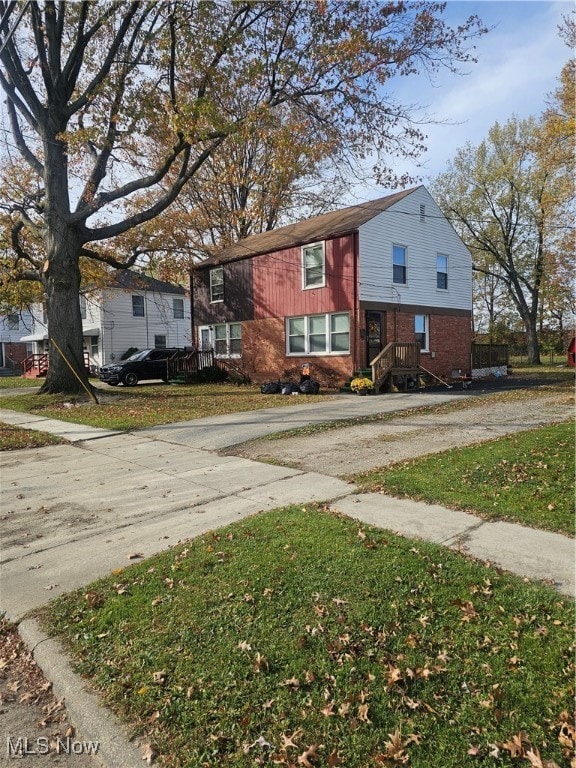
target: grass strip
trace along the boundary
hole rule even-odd
[[[6,424],[0,422],[0,451],[5,451],[35,448],[67,442],[63,439],[45,432],[36,431]]]
[[[123,431],[206,417],[271,408],[279,408],[324,401],[331,398],[325,395],[304,395],[296,397],[264,396],[256,386],[235,386],[227,384],[207,384],[190,386],[143,385],[137,389],[112,388],[108,391],[99,389],[97,393],[100,403],[96,404],[85,397],[75,397],[56,395],[24,394],[3,396],[0,404],[2,408],[31,413],[64,421]]]
[[[575,475],[575,451],[574,424],[570,421],[524,431],[493,440],[396,463],[383,468],[360,473],[351,477],[362,492],[379,492],[399,497],[410,498],[479,514],[489,519],[506,520],[537,528],[574,535],[574,512],[573,479]]]
[[[568,760],[574,676],[572,603],[549,588],[524,582],[436,545],[411,541],[328,512],[315,504],[271,511],[203,536],[54,601],[43,614],[48,628],[68,643],[82,673],[91,678],[110,707],[147,738],[161,765],[242,768],[253,765],[370,767],[395,766],[459,768],[479,763],[511,768],[528,752],[563,766]]]

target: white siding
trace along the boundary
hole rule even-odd
[[[182,347],[191,345],[190,301],[186,295],[164,294],[138,290],[124,292],[116,289],[107,289],[103,295],[100,331],[103,364],[119,358],[131,347],[142,349],[153,347],[156,335],[166,336],[166,345],[170,347]],[[144,296],[145,317],[134,317],[132,310],[132,294]],[[174,319],[173,298],[182,298],[184,302],[184,319]]]
[[[9,315],[4,315],[0,316],[0,343],[16,343],[20,341],[21,337],[31,334],[34,328],[34,320],[29,310],[14,310],[13,314],[18,317],[18,329],[9,327]]]
[[[472,310],[472,263],[470,253],[426,189],[421,187],[359,228],[360,297],[362,301]],[[393,283],[392,248],[393,244],[406,246],[406,284]],[[446,255],[448,259],[448,290],[437,289],[436,270],[436,258],[438,254]],[[421,205],[425,206],[424,221],[421,220]]]
[[[190,299],[186,295],[137,290],[132,291],[110,288],[86,297],[86,317],[82,322],[87,350],[90,354],[90,363],[94,366],[103,365],[119,359],[131,347],[142,349],[153,347],[156,334],[166,336],[166,345],[170,347],[182,347],[191,345]],[[134,317],[132,311],[132,294],[144,296],[145,317]],[[174,319],[173,298],[183,299],[184,309],[184,319]],[[46,332],[46,328],[37,319],[31,332],[36,333]],[[88,337],[98,337],[98,350],[96,354],[89,344]],[[34,343],[34,351],[41,351],[45,346],[43,342]],[[37,318],[42,316],[42,306],[36,306]]]

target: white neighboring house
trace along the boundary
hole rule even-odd
[[[84,347],[87,352],[91,369],[96,371],[98,367],[120,359],[130,349],[144,349],[158,347],[189,347],[191,343],[191,311],[188,291],[182,287],[126,270],[116,274],[114,284],[80,297],[84,336]],[[20,341],[28,345],[27,354],[41,354],[48,351],[48,329],[41,305],[36,305],[32,312],[31,332],[20,336]]]
[[[5,369],[17,369],[19,365],[26,356],[27,352],[26,342],[22,342],[22,337],[32,332],[34,328],[34,318],[29,310],[17,310],[9,314],[0,316],[0,368]]]

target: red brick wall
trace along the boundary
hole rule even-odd
[[[27,356],[27,348],[26,343],[20,342],[3,342],[4,364],[5,367],[9,367],[8,357],[12,359],[16,364],[20,364]]]
[[[270,318],[265,320],[250,321],[242,323],[242,368],[255,383],[279,380],[291,380],[298,383],[302,364],[306,363],[310,364],[310,376],[320,382],[321,388],[326,389],[338,388],[350,377],[353,367],[351,355],[325,356],[306,356],[298,357],[285,355],[285,328],[283,319]]]
[[[450,378],[454,369],[461,369],[463,373],[470,371],[472,333],[471,320],[470,316],[455,314],[441,314],[441,310],[437,312],[427,312],[429,320],[429,347],[430,351],[421,353],[421,365],[436,375],[445,378]],[[407,311],[399,311],[396,316],[397,341],[415,341],[414,322],[415,314],[424,314],[419,312]],[[387,343],[394,340],[394,323],[393,312],[388,312]]]

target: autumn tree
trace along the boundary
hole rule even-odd
[[[560,74],[558,86],[552,95],[539,123],[535,146],[535,151],[541,166],[556,177],[557,181],[553,199],[548,203],[555,215],[555,226],[551,229],[548,244],[543,286],[543,297],[540,324],[542,330],[546,324],[555,326],[561,338],[566,319],[574,320],[576,313],[576,301],[574,291],[574,205],[575,199],[574,176],[576,141],[576,61],[571,54]],[[576,13],[565,17],[559,29],[560,36],[572,52],[576,46]]]
[[[503,285],[523,324],[527,340],[527,355],[530,362],[540,363],[538,320],[546,266],[559,223],[556,201],[561,199],[562,181],[556,172],[542,164],[535,148],[539,127],[535,118],[523,120],[512,117],[504,126],[497,123],[490,129],[487,139],[475,147],[470,144],[459,150],[446,171],[437,178],[433,186],[434,193],[443,211],[456,225],[473,255],[473,268],[477,274],[494,278]]]
[[[29,263],[28,273],[40,280],[46,300],[52,362],[42,391],[76,393],[80,385],[61,355],[68,357],[82,378],[82,330],[79,303],[81,257],[98,260],[117,268],[130,267],[139,258],[138,246],[126,253],[121,246],[128,232],[143,227],[170,208],[188,183],[240,130],[257,132],[260,124],[281,109],[296,108],[314,125],[330,125],[356,153],[370,149],[381,177],[386,178],[387,159],[401,140],[418,152],[424,139],[412,122],[410,110],[386,97],[384,89],[392,75],[411,75],[470,60],[469,41],[483,30],[476,16],[451,29],[442,19],[444,4],[431,2],[355,2],[344,0],[280,3],[177,0],[153,3],[97,0],[73,3],[40,2],[26,3],[0,1],[0,84],[5,94],[12,143],[35,177],[27,201],[11,209],[11,245],[18,264]],[[246,94],[240,114],[229,110],[234,94]],[[28,254],[29,232],[41,243],[42,254]]]

